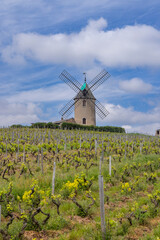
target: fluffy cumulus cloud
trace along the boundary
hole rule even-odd
[[[155,135],[156,131],[156,130],[160,128],[160,124],[157,122],[158,123],[147,124],[135,126],[128,126],[130,125],[126,126],[127,125],[121,126],[124,127],[127,133],[140,133],[144,134]]]
[[[8,101],[4,100],[0,100],[0,111],[1,115],[0,120],[0,126],[5,126],[5,127],[9,126],[13,124],[29,124],[33,122],[39,121],[39,119],[38,115],[41,114],[41,109],[40,111],[39,107],[32,103],[20,104],[22,103],[9,103]]]
[[[129,93],[141,94],[145,94],[150,92],[152,89],[152,85],[144,82],[142,79],[138,78],[134,78],[130,80],[121,81],[119,84],[120,89],[121,89]]]
[[[79,32],[68,34],[61,33],[52,35],[42,35],[34,33],[22,33],[14,36],[12,44],[3,49],[2,54],[3,60],[10,63],[23,63],[28,59],[39,61],[45,63],[76,65],[78,66],[91,65],[97,61],[106,66],[116,67],[119,66],[125,67],[148,66],[160,66],[160,31],[151,26],[145,25],[140,25],[128,26],[111,30],[106,30],[107,24],[105,19],[101,18],[98,20],[90,20],[87,26]]]
[[[116,126],[117,125],[121,126],[125,128],[127,132],[136,132],[150,134],[155,134],[156,129],[160,127],[159,121],[160,117],[160,106],[153,108],[151,111],[147,112],[142,112],[134,110],[134,108],[130,107],[129,108],[125,108],[120,105],[108,104],[104,105],[110,114],[107,116],[106,120],[106,124],[114,125]]]
[[[66,100],[70,100],[72,95],[73,96],[76,94],[70,88],[65,85],[67,84],[56,84],[58,85],[50,86],[50,87],[34,89],[29,91],[23,91],[9,97],[8,100],[10,103],[13,102],[19,103],[32,102],[36,103],[37,102],[49,102]]]
[[[135,109],[131,107],[125,108],[120,105],[108,104],[106,106],[107,110],[111,113],[107,116],[109,122],[112,122],[116,124],[128,125],[133,124],[145,124],[158,122],[160,118],[160,107],[155,107],[152,111],[146,112],[142,112],[134,110]]]

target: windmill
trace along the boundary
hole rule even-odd
[[[70,100],[61,110],[60,112],[59,112],[62,117],[62,119],[66,119],[74,110],[74,114],[75,118],[74,119],[77,124],[96,125],[96,112],[100,118],[104,119],[109,113],[106,109],[94,96],[92,92],[96,89],[105,81],[110,77],[110,74],[105,70],[101,71],[89,84],[87,84],[86,79],[86,73],[84,73],[84,77],[85,76],[83,85],[82,85],[72,76],[65,70],[60,74],[59,78],[68,85],[77,93],[75,97]]]

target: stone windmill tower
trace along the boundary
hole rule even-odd
[[[96,112],[103,120],[109,113],[106,109],[94,96],[92,92],[96,89],[106,80],[110,77],[110,74],[104,70],[97,75],[88,85],[86,82],[86,76],[85,72],[85,79],[83,85],[82,85],[75,79],[66,71],[64,70],[59,77],[62,80],[67,84],[77,93],[76,96],[72,99],[61,109],[60,113],[62,117],[62,119],[66,119],[74,110],[75,121],[77,124],[88,125],[96,125]]]
[[[76,95],[74,99],[75,103],[74,108],[74,117],[77,124],[95,125],[96,125],[96,120],[95,103],[96,99],[89,88],[87,83],[86,82],[86,74],[85,76],[85,81],[82,87],[81,86],[81,91]],[[87,94],[83,94],[85,93],[82,91],[86,91]],[[87,95],[87,98],[86,96]]]

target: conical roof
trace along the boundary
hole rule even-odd
[[[96,100],[96,99],[89,88],[86,82],[85,82],[81,88],[81,89],[75,97],[74,100],[77,99],[91,99]]]

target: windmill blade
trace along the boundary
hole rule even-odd
[[[97,100],[96,99],[94,103],[94,100],[90,99],[88,100],[90,100],[90,104],[94,107],[95,104],[95,110],[98,116],[102,119],[104,119],[109,113],[105,107]]]
[[[72,76],[65,70],[60,74],[59,78],[63,81],[69,86],[76,92],[78,93],[81,89],[81,84]]]
[[[106,70],[102,70],[88,85],[89,86],[89,90],[93,91],[92,92],[97,88],[105,81],[111,76]]]
[[[96,99],[95,104],[96,112],[103,120],[109,113],[105,107]]]
[[[76,104],[76,106],[78,105],[76,103],[80,100],[79,99],[75,100],[75,97],[73,98],[61,109],[59,113],[60,113],[61,116],[65,119],[73,112],[75,104]]]
[[[68,113],[69,109],[71,113],[73,111],[72,107],[73,108],[75,102],[74,99],[75,98],[71,99],[60,111],[59,114],[65,119],[67,115],[68,117],[69,111]]]

